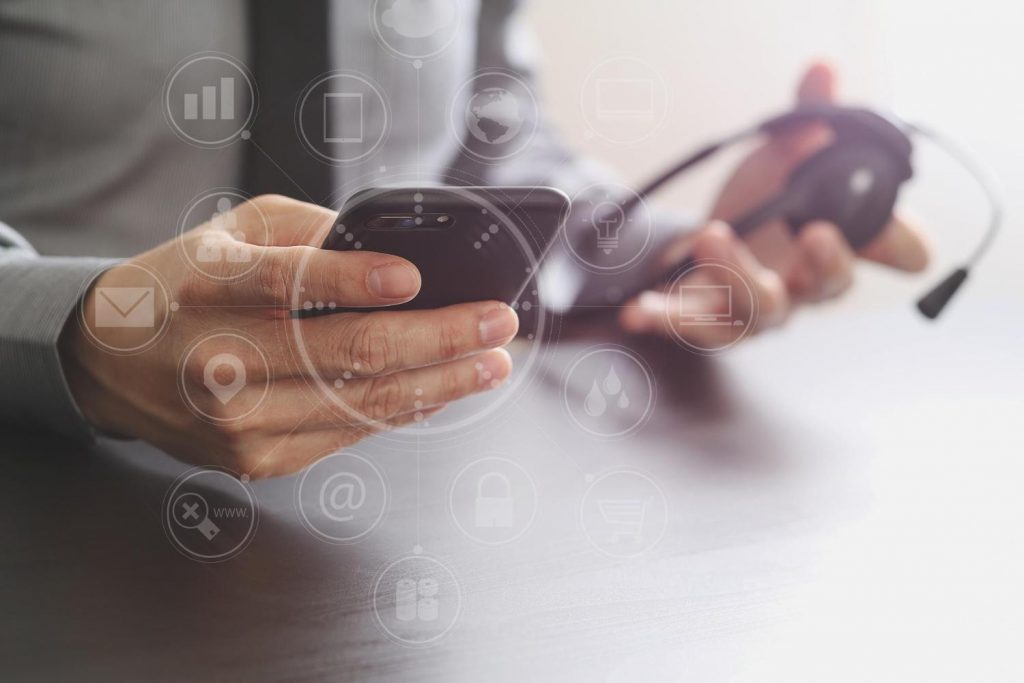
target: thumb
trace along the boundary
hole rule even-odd
[[[797,105],[829,104],[836,101],[837,75],[833,66],[825,61],[815,61],[807,70],[801,80],[797,92]]]

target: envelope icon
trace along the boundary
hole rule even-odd
[[[154,287],[98,287],[96,291],[95,322],[97,328],[111,327],[120,328],[150,328],[155,326]]]

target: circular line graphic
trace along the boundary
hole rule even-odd
[[[230,55],[214,52],[205,52],[193,55],[180,62],[168,77],[164,86],[164,109],[165,117],[178,137],[191,144],[205,148],[223,147],[241,136],[243,132],[249,128],[258,111],[259,95],[251,74],[246,66]],[[201,61],[215,61],[227,64],[242,77],[249,93],[249,106],[247,115],[231,134],[220,138],[209,140],[198,138],[186,132],[179,123],[174,113],[171,101],[173,87],[175,82],[185,69]],[[211,106],[206,92],[214,92],[212,107],[217,108],[217,97],[226,98],[224,78],[222,75],[221,83],[204,86],[202,107],[207,108]],[[198,110],[200,93],[187,93],[195,98],[191,106],[196,107],[197,111],[183,113],[184,119],[208,120],[209,113],[204,110],[200,119]],[[221,105],[220,116],[224,116],[223,99]]]
[[[449,511],[457,528],[466,536],[474,541],[485,545],[494,546],[502,545],[513,542],[523,536],[531,527],[536,517],[539,506],[539,498],[535,482],[529,472],[520,464],[510,459],[497,456],[485,456],[467,464],[455,475],[449,488]],[[495,541],[489,541],[474,535],[467,530],[459,517],[455,512],[455,496],[458,485],[463,476],[471,469],[484,462],[500,462],[511,466],[521,472],[529,486],[532,494],[530,517],[513,535],[507,538]],[[477,479],[479,485],[483,477]]]
[[[656,400],[656,387],[651,370],[643,359],[624,347],[616,345],[601,345],[592,348],[578,356],[571,364],[565,374],[563,381],[563,399],[565,407],[572,421],[582,430],[593,436],[604,439],[616,439],[625,437],[637,431],[650,419]],[[597,431],[585,423],[577,413],[577,409],[573,404],[579,399],[579,395],[572,391],[571,381],[574,373],[580,365],[590,358],[603,354],[627,358],[628,362],[639,369],[645,381],[647,392],[647,399],[639,418],[635,419],[625,428],[607,432]],[[609,408],[619,405],[622,396],[626,395],[624,386],[611,361],[608,361],[609,369],[603,372],[601,377],[592,377],[585,392],[583,402],[583,410],[592,418],[603,417]],[[593,402],[597,407],[587,406],[588,402]],[[601,398],[593,394],[596,390]],[[598,401],[604,401],[603,407]]]
[[[392,120],[389,103],[380,87],[364,76],[353,72],[339,70],[327,73],[310,82],[305,88],[296,106],[294,120],[296,131],[305,148],[317,158],[327,163],[338,166],[358,162],[370,156],[377,151],[389,134]],[[381,106],[382,119],[379,133],[373,143],[359,153],[352,156],[333,156],[320,149],[309,136],[305,124],[305,116],[307,104],[311,95],[328,81],[350,79],[360,83],[371,91]],[[327,134],[327,121],[331,111],[326,98],[322,103],[324,144],[361,143],[367,118],[363,110],[364,104],[361,92],[344,91],[335,93],[324,93],[324,98],[335,96],[339,99],[338,105],[344,100],[350,100],[358,104],[359,118],[359,135],[351,137],[329,138]]]
[[[463,83],[456,92],[449,109],[449,127],[453,136],[463,150],[477,159],[488,162],[497,162],[513,157],[528,148],[536,133],[539,110],[536,98],[528,84],[516,75],[502,70],[492,69],[477,73]],[[490,142],[486,135],[473,130],[468,116],[476,98],[485,95],[491,91],[500,91],[504,93],[501,97],[510,97],[515,110],[513,120],[504,122],[509,125],[517,122],[519,127],[504,140],[500,142]],[[482,144],[492,145],[496,149],[503,149],[507,143],[515,142],[511,150],[493,154],[487,154],[466,145],[465,136],[467,132]],[[476,86],[477,82],[489,79],[497,82],[503,79],[509,81],[513,88],[492,86],[477,91]],[[522,114],[519,101],[514,90],[524,93],[527,100],[528,111],[526,115]],[[467,88],[470,92],[468,98],[464,94]],[[512,113],[507,104],[504,111]],[[530,128],[526,131],[521,129],[526,126]],[[497,120],[494,125],[502,125]]]
[[[439,26],[427,32],[426,25],[432,15],[413,16],[417,11],[417,6],[421,6],[431,11],[436,11],[438,3],[425,3],[420,0],[384,0],[392,2],[388,8],[380,12],[381,0],[374,0],[370,9],[370,20],[375,36],[380,44],[396,56],[412,61],[417,68],[422,65],[422,61],[435,57],[451,46],[459,32],[463,11],[462,0],[438,0],[452,12],[449,19],[450,35],[442,44],[421,52],[408,52],[398,48],[384,36],[382,28],[390,28],[406,39],[418,40],[429,37],[447,27]],[[385,17],[389,12],[394,13],[390,20]]]
[[[668,500],[661,488],[650,476],[633,469],[618,469],[598,476],[587,488],[581,499],[579,513],[580,525],[585,536],[595,550],[608,557],[616,559],[629,559],[639,557],[657,546],[665,535],[668,525]],[[594,501],[597,505],[603,524],[609,527],[610,542],[600,543],[600,536],[593,533],[593,529],[588,529],[586,512],[589,499],[598,485],[609,478],[626,476],[638,479],[648,484],[655,495],[637,499],[635,494],[627,497],[617,494],[612,498],[605,498]],[[644,531],[650,524],[648,511],[655,496],[659,499],[664,516],[660,529],[652,540],[645,540]],[[631,551],[619,549],[619,539],[631,537],[642,545]]]
[[[379,572],[374,582],[370,597],[376,621],[385,634],[396,643],[411,647],[426,647],[435,643],[445,636],[456,624],[461,614],[463,600],[461,587],[455,574],[444,564],[431,556],[419,554],[411,554],[396,559]],[[417,639],[403,638],[388,626],[381,614],[378,598],[381,594],[381,583],[390,571],[401,563],[423,562],[434,565],[450,578],[450,584],[455,587],[454,595],[456,605],[447,625],[434,635],[421,640]],[[430,599],[436,598],[440,586],[434,581],[428,583],[420,580],[418,593]],[[405,584],[413,584],[412,580],[406,579]],[[404,586],[398,586],[395,582],[400,591]]]
[[[257,343],[251,339],[236,332],[222,331],[207,335],[194,342],[184,354],[180,363],[178,376],[179,392],[191,410],[199,417],[215,424],[221,424],[240,421],[255,413],[263,403],[270,391],[270,368],[266,355]],[[242,414],[227,417],[220,417],[209,413],[200,408],[191,395],[189,389],[189,382],[186,374],[191,356],[201,346],[217,338],[230,338],[239,340],[256,351],[264,370],[259,381],[263,383],[263,391],[258,400]],[[205,364],[203,370],[203,384],[223,406],[227,406],[249,382],[244,364],[238,356],[229,352],[221,352],[211,357]],[[233,370],[233,379],[226,384],[219,382],[215,374],[220,367],[226,365]]]
[[[133,355],[141,352],[152,346],[167,331],[172,313],[176,309],[161,278],[150,268],[139,263],[126,262],[114,266],[122,273],[127,269],[135,269],[145,274],[147,278],[142,286],[137,282],[128,285],[106,286],[101,287],[95,286],[100,277],[109,272],[105,269],[99,271],[82,287],[78,305],[78,322],[90,341],[100,348],[119,355]],[[97,328],[122,329],[135,329],[156,328],[143,343],[121,348],[104,342],[90,326],[87,319],[86,306],[88,297],[92,297],[94,302],[94,322]],[[157,306],[156,297],[158,289],[163,301],[162,319],[158,327],[155,321],[162,310]]]
[[[252,540],[258,527],[259,511],[254,493],[248,485],[237,478],[228,469],[216,467],[197,467],[189,470],[177,478],[168,491],[164,499],[163,526],[166,534],[174,547],[183,555],[194,560],[204,562],[219,562],[227,560],[239,554]],[[178,493],[181,488],[198,477],[208,477],[227,480],[244,493],[250,509],[249,522],[241,539],[227,550],[219,553],[205,553],[192,549],[188,543],[177,536],[176,528],[203,533],[211,541],[219,532],[218,527],[210,519],[210,504],[201,494],[189,491]],[[174,514],[175,504],[190,502],[198,506],[201,500],[206,514],[202,516],[193,510],[188,511],[194,514],[196,521],[195,526],[183,524]],[[237,519],[236,515],[229,519]]]
[[[315,461],[305,469],[296,484],[294,491],[294,503],[304,527],[317,538],[333,544],[345,544],[357,542],[372,533],[382,522],[390,504],[390,490],[386,478],[378,466],[362,454],[349,450],[329,454]],[[348,536],[333,535],[320,529],[307,514],[303,493],[310,475],[315,469],[340,458],[354,458],[362,463],[373,472],[381,487],[383,498],[378,512],[370,525],[357,534]],[[347,470],[331,475],[320,487],[321,509],[327,517],[339,522],[352,521],[329,511],[323,507],[323,499],[329,483],[350,474]],[[366,491],[364,482],[362,499],[357,508],[365,502]]]

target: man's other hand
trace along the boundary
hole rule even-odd
[[[694,235],[687,235],[667,249],[661,262],[669,268],[690,258],[723,261],[742,274],[757,301],[758,315],[754,332],[782,324],[797,304],[827,300],[841,294],[852,285],[854,265],[858,257],[914,273],[928,266],[928,250],[922,233],[902,216],[896,214],[880,235],[856,254],[835,225],[823,222],[807,225],[795,238],[781,220],[766,224],[745,239],[739,239],[727,224],[780,191],[794,168],[829,143],[831,132],[825,124],[811,124],[770,140],[747,156],[738,166],[715,201],[708,227]],[[731,285],[729,272],[722,269],[697,269],[670,288],[645,293],[624,306],[619,319],[627,331],[680,335],[702,349],[723,346],[731,331],[713,326],[679,325],[679,311],[698,310],[707,312],[709,307],[729,306],[715,297],[715,285]],[[830,66],[820,63],[809,68],[798,87],[797,104],[835,103],[836,75]],[[731,315],[742,318],[751,312],[734,309]]]

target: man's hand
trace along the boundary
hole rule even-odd
[[[795,238],[781,221],[767,224],[744,240],[739,240],[726,224],[781,191],[792,169],[828,143],[831,133],[825,124],[814,124],[768,141],[741,162],[717,199],[711,212],[712,222],[698,234],[686,236],[667,250],[661,262],[668,268],[689,258],[723,261],[742,273],[759,305],[755,331],[781,324],[798,303],[827,300],[844,292],[852,283],[854,262],[858,256],[905,271],[920,271],[927,266],[928,253],[922,233],[901,217],[896,215],[882,233],[856,255],[851,249],[836,226],[825,222],[808,225]],[[727,310],[728,302],[719,299],[715,288],[686,287],[670,291],[647,292],[626,305],[619,318],[624,328],[634,332],[656,332],[678,335],[702,348],[721,347],[730,331],[714,326],[679,326],[678,311]],[[835,102],[835,72],[826,64],[815,64],[807,71],[796,94],[799,104]],[[724,269],[700,269],[682,279],[679,285],[735,285]],[[750,311],[743,310],[743,297],[734,300],[733,317],[749,320]]]
[[[79,320],[70,320],[61,341],[62,358],[75,399],[91,423],[103,432],[146,440],[189,462],[222,465],[255,478],[294,472],[315,457],[353,443],[375,431],[413,422],[466,395],[498,386],[511,373],[511,357],[501,348],[515,336],[519,320],[509,307],[496,301],[464,304],[437,310],[342,313],[293,321],[288,315],[297,286],[303,300],[334,302],[340,307],[388,306],[411,300],[420,288],[420,274],[404,259],[379,253],[327,251],[304,245],[321,243],[335,216],[327,209],[280,197],[265,195],[233,209],[233,233],[221,230],[211,241],[212,224],[202,225],[181,237],[183,245],[169,242],[103,274],[85,296],[82,324],[93,325],[98,289],[132,283],[140,265],[162,277],[177,308],[172,314],[157,297],[156,328],[169,315],[167,332],[153,345],[136,355],[118,355],[102,348],[103,343],[127,349],[152,330],[80,327]],[[235,345],[231,350],[241,361],[246,384],[226,403],[217,397],[218,387],[231,387],[239,371],[217,366],[217,344],[192,344],[217,330],[255,339],[266,358]],[[251,263],[215,263],[216,276],[228,278],[252,267],[252,273],[224,283],[201,276],[178,251],[252,249]],[[311,373],[335,382],[338,399],[353,410],[330,409],[311,386]],[[290,334],[293,324],[301,325],[307,359],[300,359]],[[228,419],[258,404],[259,408],[240,421]],[[186,406],[184,393],[197,411],[214,419],[204,419]]]

